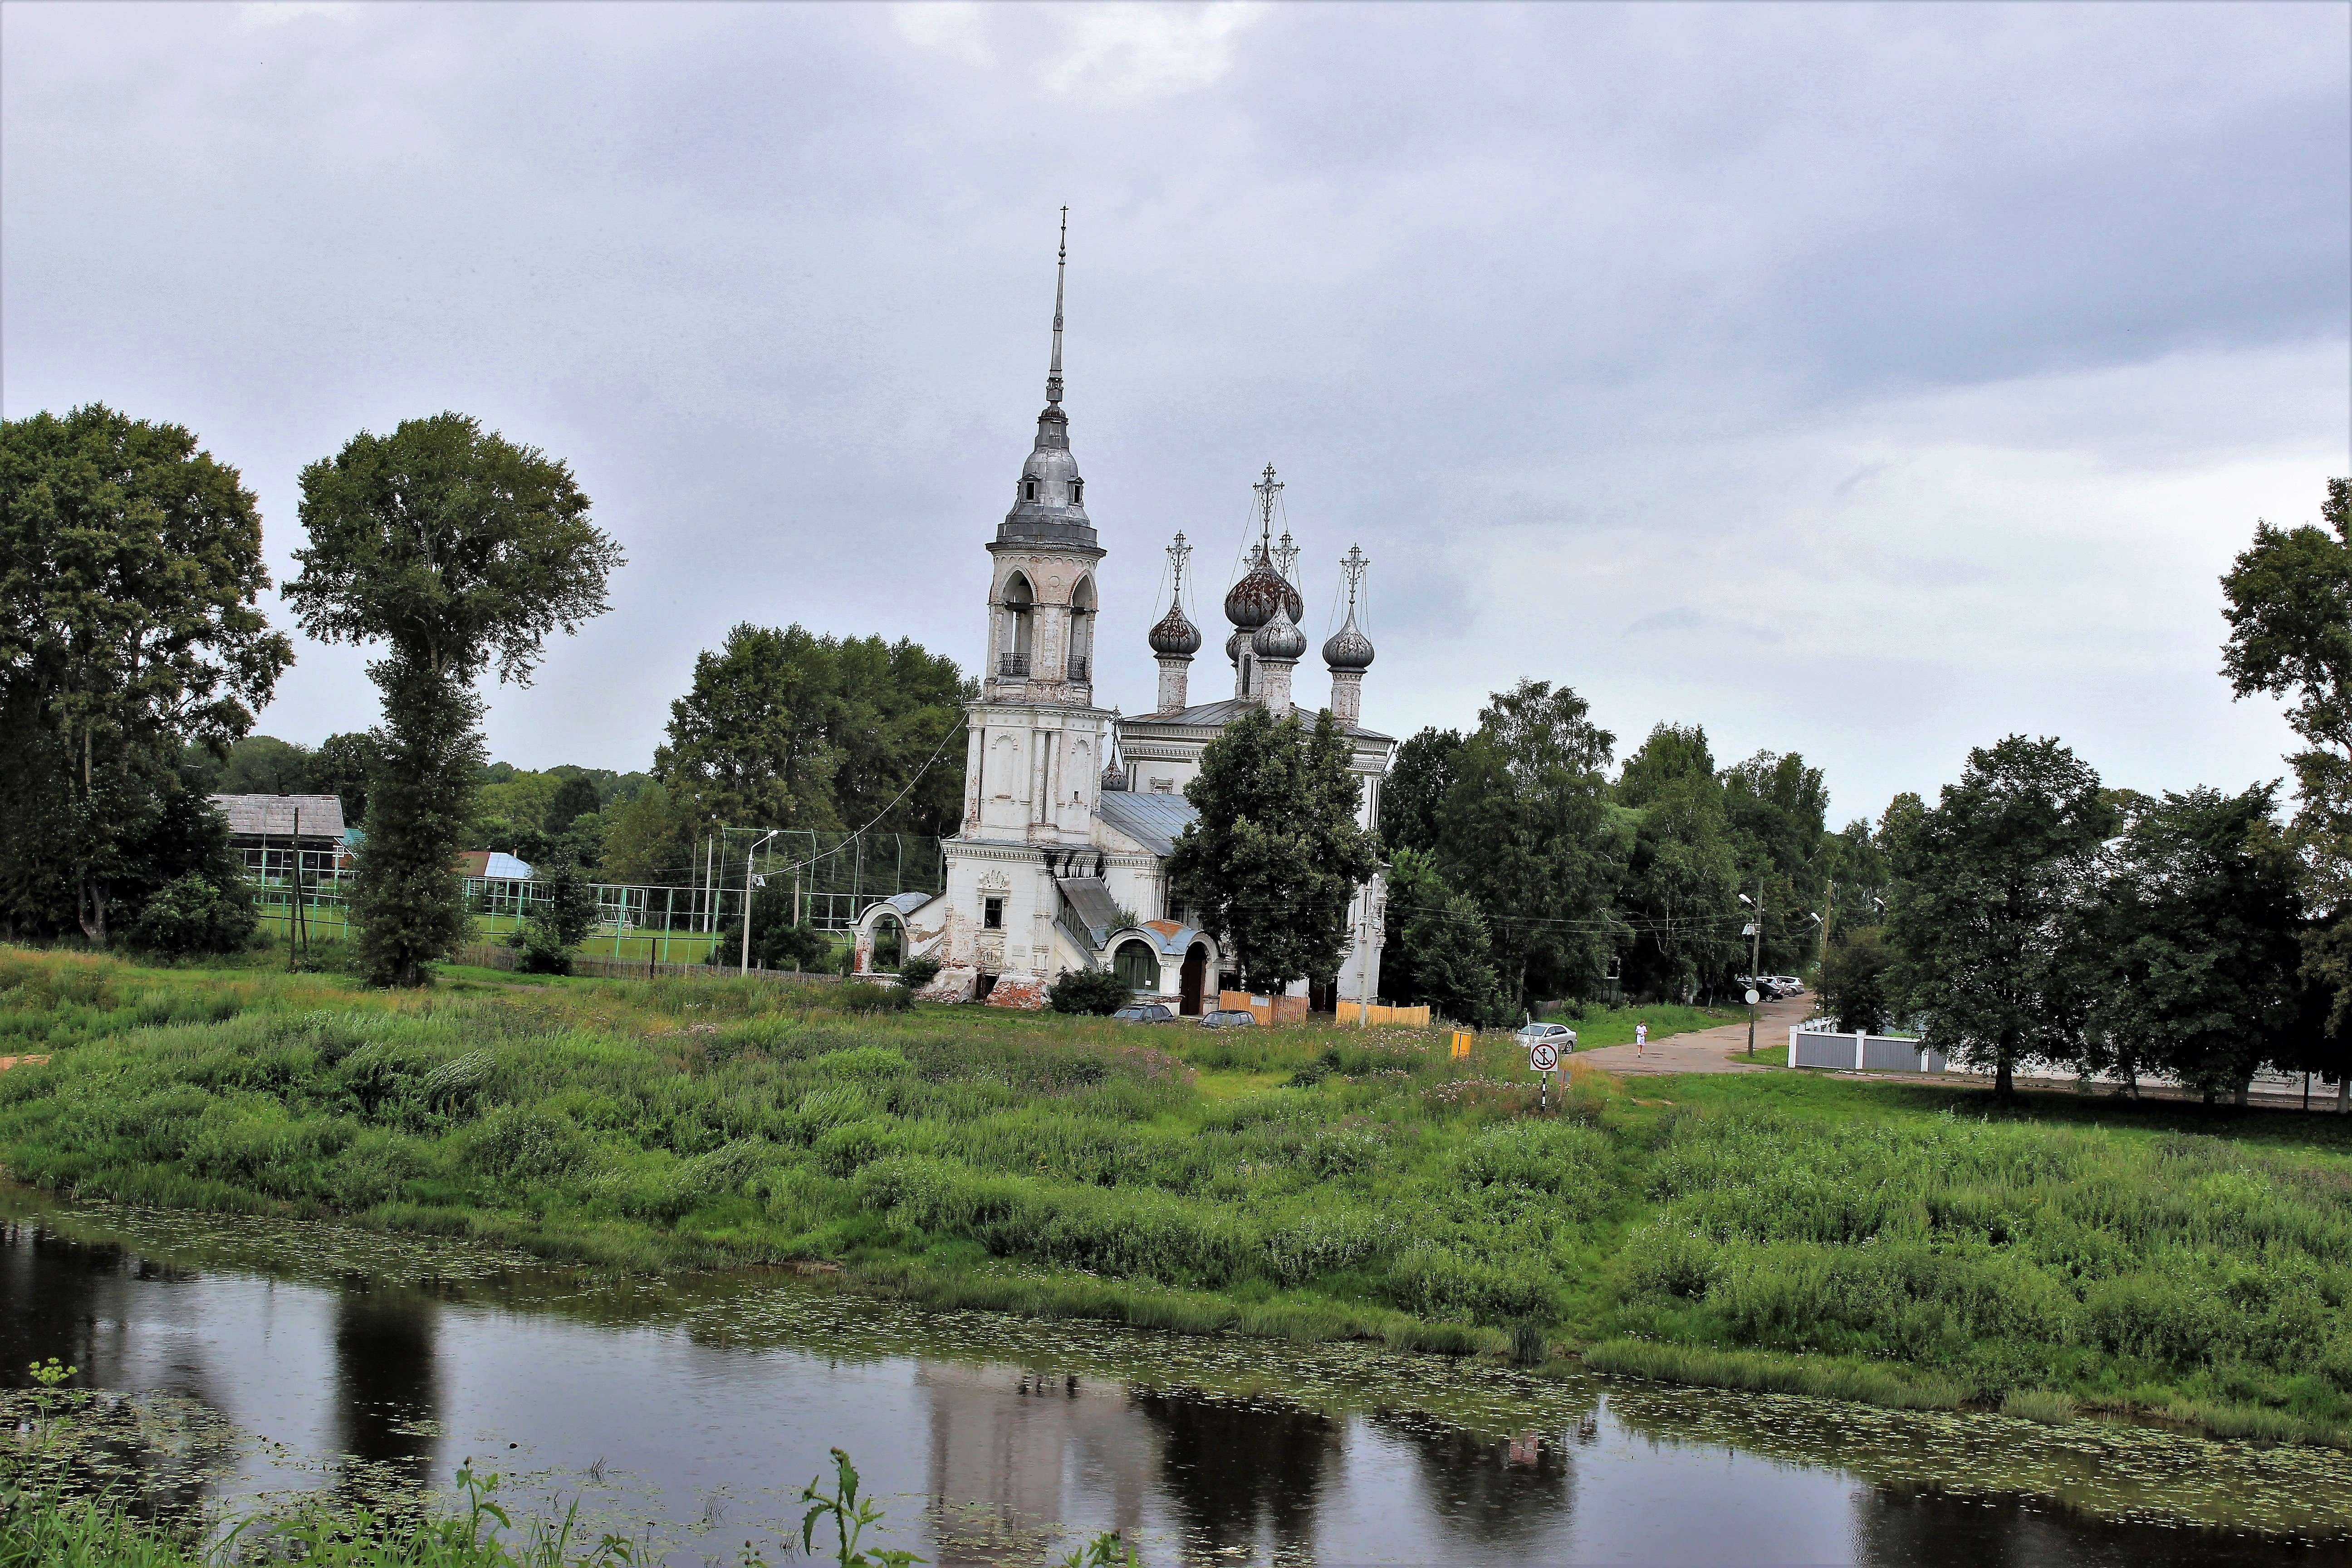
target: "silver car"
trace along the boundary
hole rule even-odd
[[[1571,1028],[1559,1024],[1530,1022],[1517,1032],[1516,1037],[1523,1047],[1530,1047],[1540,1043],[1551,1044],[1562,1051],[1573,1051],[1576,1047],[1577,1036]]]

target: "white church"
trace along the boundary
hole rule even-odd
[[[1182,610],[1182,576],[1190,551],[1180,532],[1170,551],[1176,585],[1168,612],[1146,635],[1159,670],[1155,712],[1126,718],[1094,702],[1099,566],[1106,557],[1089,517],[1062,405],[1062,275],[1058,267],[1047,399],[1010,509],[991,544],[990,629],[981,696],[968,707],[965,800],[959,833],[944,841],[945,891],[907,894],[867,910],[856,927],[860,967],[870,967],[876,946],[938,958],[943,968],[925,997],[1034,1008],[1054,979],[1072,968],[1111,969],[1142,999],[1159,999],[1188,1016],[1215,1007],[1220,985],[1234,985],[1216,933],[1200,929],[1172,902],[1165,866],[1175,840],[1196,816],[1182,794],[1210,741],[1253,706],[1283,718],[1295,710],[1294,674],[1307,647],[1290,536],[1270,538],[1278,484],[1269,465],[1256,488],[1258,532],[1245,572],[1225,595],[1232,696],[1193,705],[1189,671],[1202,637]],[[1360,821],[1373,829],[1394,741],[1360,724],[1361,683],[1374,654],[1356,618],[1364,560],[1353,547],[1345,561],[1348,618],[1321,648],[1330,679],[1329,710],[1353,742],[1352,769],[1362,780]],[[1377,996],[1381,881],[1377,875],[1355,892],[1345,965],[1328,989],[1296,983],[1291,992],[1327,1011],[1336,999]]]

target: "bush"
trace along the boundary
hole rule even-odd
[[[1055,1011],[1066,1014],[1107,1016],[1133,1002],[1133,990],[1113,972],[1074,969],[1066,972],[1048,988],[1048,1001]]]
[[[815,927],[790,923],[791,903],[789,892],[772,898],[766,889],[755,900],[753,931],[750,954],[753,964],[769,969],[812,973],[837,973],[834,944]],[[717,966],[737,965],[743,961],[742,928],[740,921],[720,928],[705,962]]]
[[[125,934],[127,942],[136,950],[168,959],[237,952],[248,944],[257,923],[249,892],[240,881],[221,885],[193,873],[175,879],[156,891]]]
[[[929,984],[937,976],[941,967],[939,959],[926,955],[908,958],[902,963],[899,971],[901,980],[910,994]]]
[[[549,920],[533,915],[510,941],[521,952],[516,969],[528,973],[567,975],[572,973],[571,948],[563,942],[561,931]]]

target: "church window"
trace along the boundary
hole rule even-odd
[[[1075,478],[1071,482],[1070,490],[1070,498],[1072,506],[1081,504],[1084,480]]]
[[[982,921],[983,928],[989,930],[1002,930],[1003,926],[1003,899],[1000,897],[988,897],[983,900]]]
[[[1024,501],[1034,502],[1037,499],[1037,481],[1034,479],[1028,479],[1024,480]]]

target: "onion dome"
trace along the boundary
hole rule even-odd
[[[1167,615],[1148,633],[1149,643],[1155,654],[1165,657],[1189,657],[1197,652],[1202,645],[1202,633],[1185,616],[1180,601],[1172,601]]]
[[[1260,659],[1292,662],[1304,655],[1307,645],[1306,636],[1287,616],[1278,616],[1260,627],[1252,638],[1252,648]]]
[[[1323,644],[1322,656],[1327,667],[1334,670],[1364,670],[1374,661],[1374,648],[1370,640],[1359,628],[1351,610],[1343,626]]]
[[[1115,765],[1108,765],[1103,770],[1100,781],[1100,789],[1106,792],[1126,792],[1129,786],[1125,771]]]
[[[1293,624],[1303,618],[1304,604],[1299,593],[1274,568],[1263,544],[1251,569],[1227,594],[1224,608],[1230,622],[1245,631],[1255,631],[1275,618],[1277,608],[1286,608]]]
[[[1236,629],[1229,636],[1225,647],[1225,654],[1229,663],[1238,664],[1240,653],[1249,634],[1240,629]]]

